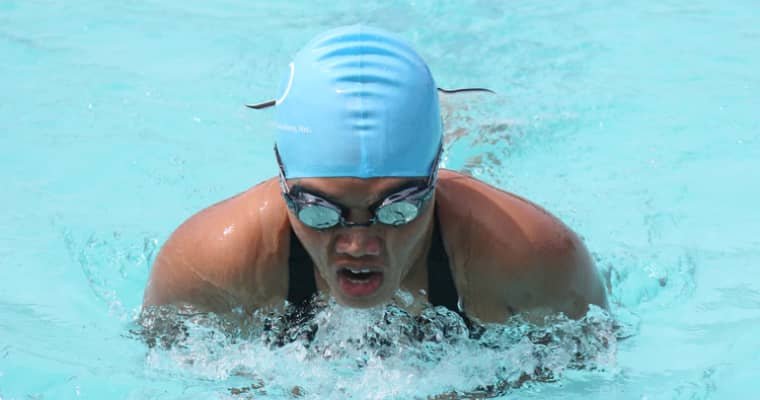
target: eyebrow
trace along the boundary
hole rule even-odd
[[[290,188],[290,193],[297,194],[301,192],[305,192],[316,195],[322,198],[331,202],[338,203],[333,197],[317,189],[310,188],[301,184],[293,184]]]
[[[399,185],[390,188],[382,192],[378,199],[376,199],[370,204],[373,206],[384,200],[391,195],[406,189],[417,186],[421,186],[427,183],[425,179],[420,178],[407,181]],[[301,184],[295,184],[291,187],[291,191],[295,194],[301,192],[305,192],[316,195],[337,205],[344,206],[342,202],[338,201],[335,197],[328,194],[320,190],[308,187]]]

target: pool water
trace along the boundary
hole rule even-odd
[[[454,392],[461,398],[666,399],[726,399],[755,397],[760,371],[760,213],[756,209],[760,183],[760,8],[755,1],[460,1],[348,1],[288,2],[128,0],[123,2],[0,0],[0,172],[3,188],[0,200],[0,399],[72,399],[423,398]],[[295,337],[282,346],[272,346],[272,331],[261,331],[264,322],[278,326],[277,317],[250,315],[251,331],[232,333],[201,315],[184,322],[187,338],[179,347],[147,346],[136,318],[153,257],[172,230],[193,213],[275,174],[270,113],[246,110],[242,104],[272,99],[289,58],[312,36],[328,28],[362,21],[400,33],[422,53],[441,87],[486,86],[497,95],[469,94],[443,97],[447,138],[444,164],[535,201],[560,217],[585,239],[608,286],[612,316],[595,309],[582,321],[557,320],[544,329],[516,321],[488,328],[482,337],[470,337],[454,316],[432,309],[426,319],[414,321],[394,307],[363,312],[325,304],[315,317],[316,331],[311,340]]]

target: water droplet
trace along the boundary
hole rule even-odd
[[[396,295],[399,299],[401,302],[403,306],[408,306],[412,305],[414,301],[414,297],[410,292],[401,289],[397,290]]]
[[[225,228],[223,232],[223,236],[227,236],[231,234],[234,230],[235,228],[234,224],[231,225]]]

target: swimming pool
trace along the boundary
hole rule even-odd
[[[501,398],[733,399],[750,397],[760,386],[760,276],[755,270],[760,260],[760,215],[755,206],[760,190],[760,125],[756,111],[760,103],[760,9],[754,1],[587,1],[293,2],[280,4],[224,0],[197,2],[133,0],[116,3],[2,0],[0,6],[0,172],[4,186],[0,224],[0,399],[78,399],[291,398],[296,385],[302,398],[421,398],[448,390],[469,390],[539,365],[557,372],[556,378],[498,392]],[[552,342],[543,347],[521,341],[519,327],[494,333],[487,350],[459,337],[421,347],[383,331],[366,335],[366,329],[388,313],[359,313],[330,306],[320,318],[322,336],[310,348],[297,344],[271,349],[258,339],[234,340],[197,324],[186,347],[173,350],[150,349],[131,333],[153,256],[170,232],[190,214],[275,174],[269,114],[249,112],[241,104],[271,98],[289,58],[308,38],[327,28],[361,21],[396,31],[411,41],[427,60],[440,87],[485,86],[497,91],[497,96],[467,95],[446,99],[448,143],[445,166],[470,173],[542,205],[559,216],[585,239],[609,285],[612,310],[621,327],[613,333],[603,316],[594,316],[588,325],[558,322],[559,332],[572,340],[574,331],[597,323],[608,344],[587,369],[572,368],[570,342]],[[355,338],[390,340],[395,346],[371,347]]]

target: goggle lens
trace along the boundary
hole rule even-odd
[[[334,226],[340,223],[341,215],[338,210],[319,205],[307,205],[299,210],[298,215],[299,220],[308,226],[317,229],[326,229]]]
[[[397,226],[409,223],[417,217],[419,210],[417,206],[411,203],[405,201],[401,201],[382,206],[376,210],[376,214],[378,221],[384,224],[395,226]]]
[[[310,193],[301,192],[296,196],[284,195],[290,208],[297,212],[298,219],[307,226],[316,229],[328,229],[338,225],[345,226],[367,226],[376,221],[391,226],[398,226],[406,224],[418,217],[420,209],[429,197],[429,190],[422,192],[418,189],[414,192],[407,189],[386,199],[374,212],[374,218],[365,224],[348,222],[343,219],[343,213],[340,207],[328,201]]]
[[[338,225],[346,227],[359,226],[368,226],[376,222],[392,226],[398,226],[406,224],[417,218],[421,209],[433,195],[437,174],[438,161],[442,151],[442,146],[431,164],[427,181],[424,186],[407,188],[389,196],[379,205],[371,207],[374,216],[367,223],[357,223],[344,220],[343,208],[320,197],[304,191],[291,192],[286,182],[285,170],[275,145],[275,153],[278,162],[280,183],[282,194],[288,206],[296,215],[301,222],[314,229],[328,229]]]

